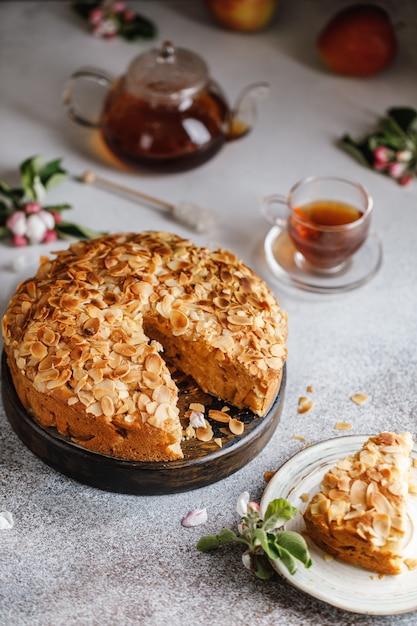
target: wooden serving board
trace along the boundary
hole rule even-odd
[[[221,410],[225,405],[230,407],[228,414],[244,422],[245,426],[243,434],[239,436],[228,433],[227,425],[210,420],[214,433],[214,438],[222,438],[222,448],[213,441],[203,442],[193,439],[183,442],[184,459],[179,461],[161,462],[142,462],[125,460],[91,452],[72,442],[70,438],[60,435],[55,429],[42,427],[25,409],[16,394],[4,351],[2,357],[2,396],[7,418],[20,440],[38,457],[59,472],[82,483],[107,491],[137,495],[159,495],[183,492],[206,486],[223,479],[242,468],[261,452],[270,439],[278,424],[282,410],[286,383],[286,365],[284,369],[280,389],[268,414],[261,419],[248,410],[238,409],[203,392],[190,377],[186,377],[178,372],[174,377],[179,388],[179,406],[181,416],[191,402],[199,402],[208,408]],[[185,417],[184,427],[189,423]]]

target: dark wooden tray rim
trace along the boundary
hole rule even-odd
[[[55,429],[43,427],[31,417],[20,402],[14,387],[4,351],[2,357],[2,397],[8,421],[19,438],[35,455],[57,471],[79,482],[107,491],[138,495],[161,495],[184,492],[203,487],[219,481],[236,472],[258,455],[269,441],[279,422],[285,393],[286,381],[286,365],[284,369],[280,389],[267,415],[260,419],[247,411],[244,435],[231,437],[221,449],[213,443],[202,453],[200,449],[196,455],[191,445],[183,460],[167,462],[144,462],[132,461],[111,457],[86,450],[58,433]]]

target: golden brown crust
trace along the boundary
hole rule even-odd
[[[410,433],[397,434],[389,432],[384,432],[375,437],[371,437],[357,453],[342,460],[325,474],[318,493],[313,496],[304,513],[304,519],[308,535],[324,551],[342,560],[382,574],[397,574],[401,573],[402,555],[401,550],[405,532],[408,493],[410,476],[410,458],[413,442]]]
[[[266,284],[230,252],[197,247],[189,241],[168,233],[146,233],[111,235],[86,242],[78,242],[57,253],[54,260],[44,259],[35,277],[22,283],[9,303],[2,325],[5,349],[17,392],[27,410],[33,413],[40,422],[74,438],[81,445],[104,454],[140,460],[169,460],[182,457],[180,445],[182,435],[177,406],[177,390],[165,362],[166,357],[196,380],[203,389],[239,407],[247,407],[260,416],[265,415],[278,389],[286,354],[287,319]],[[166,353],[161,358],[162,344]]]

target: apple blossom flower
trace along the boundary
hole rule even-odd
[[[8,218],[6,222],[6,227],[11,231],[14,236],[22,236],[26,235],[27,229],[27,220],[24,211],[18,210],[11,214]]]
[[[31,214],[27,219],[27,226],[26,235],[29,240],[32,244],[41,243],[48,229],[45,223],[41,218],[40,214]]]
[[[403,149],[405,150],[400,150],[395,153],[395,157],[397,161],[401,162],[405,162],[407,163],[413,158],[413,154],[411,150]]]
[[[206,508],[198,509],[190,511],[181,521],[182,526],[187,527],[192,527],[196,526],[201,525],[207,522],[208,517]]]

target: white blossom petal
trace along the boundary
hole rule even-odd
[[[191,411],[189,419],[190,426],[191,426],[196,429],[200,427],[205,428],[206,426],[205,418],[203,413],[199,411]]]
[[[10,529],[14,526],[14,521],[11,513],[7,511],[2,511],[4,512],[0,512],[0,530],[6,529]]]
[[[45,223],[39,213],[35,213],[28,216],[27,221],[27,228],[26,235],[32,243],[40,243],[43,239],[47,231],[47,227]]]
[[[192,527],[196,526],[201,525],[207,522],[208,517],[206,508],[202,509],[198,509],[190,511],[181,521],[182,526],[187,527]]]
[[[237,510],[238,514],[242,517],[246,515],[248,511],[247,506],[249,502],[250,498],[249,494],[246,490],[239,495],[239,496],[237,504]]]

